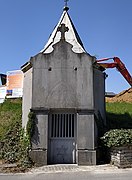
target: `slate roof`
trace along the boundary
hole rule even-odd
[[[84,48],[83,44],[72,21],[68,13],[68,9],[66,8],[64,8],[64,10],[58,23],[51,34],[48,41],[44,47],[40,52],[43,53],[49,53],[53,51],[53,47],[52,46],[58,42],[60,41],[61,37],[61,32],[58,31],[58,27],[59,27],[63,24],[65,24],[66,28],[67,26],[69,30],[65,34],[65,41],[66,41],[72,45],[73,45],[73,46],[72,50],[76,53],[81,53],[86,52]]]

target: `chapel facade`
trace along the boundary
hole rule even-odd
[[[68,12],[68,8],[67,5],[64,9],[60,19],[44,48],[38,54],[33,57],[25,64],[21,68],[24,73],[23,102],[23,112],[22,119],[23,127],[26,127],[28,120],[28,116],[31,111],[35,114],[34,123],[35,121],[34,133],[32,137],[32,148],[30,154],[31,158],[39,165],[56,164],[68,164],[89,165],[93,165],[97,164],[98,158],[97,151],[98,153],[98,127],[96,120],[101,118],[105,124],[105,74],[100,68],[95,65],[96,58],[88,53],[86,51]]]

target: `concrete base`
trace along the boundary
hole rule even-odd
[[[32,160],[36,165],[36,166],[40,166],[47,165],[47,150],[31,150],[29,153],[29,155]]]
[[[78,150],[78,165],[96,165],[97,164],[96,161],[96,150]]]

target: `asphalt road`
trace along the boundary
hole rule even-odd
[[[132,171],[124,172],[105,172],[91,172],[83,171],[85,172],[80,171],[82,172],[66,172],[48,173],[42,173],[44,172],[39,173],[35,173],[17,174],[0,174],[0,180],[132,180]]]

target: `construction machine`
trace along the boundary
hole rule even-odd
[[[96,65],[100,66],[100,67],[104,68],[104,70],[108,68],[116,68],[122,75],[130,85],[132,88],[132,77],[123,63],[120,59],[121,58],[115,57],[111,58],[105,58],[97,60],[96,61]],[[102,62],[110,60],[111,59],[113,59],[114,62],[108,63],[100,63]]]

